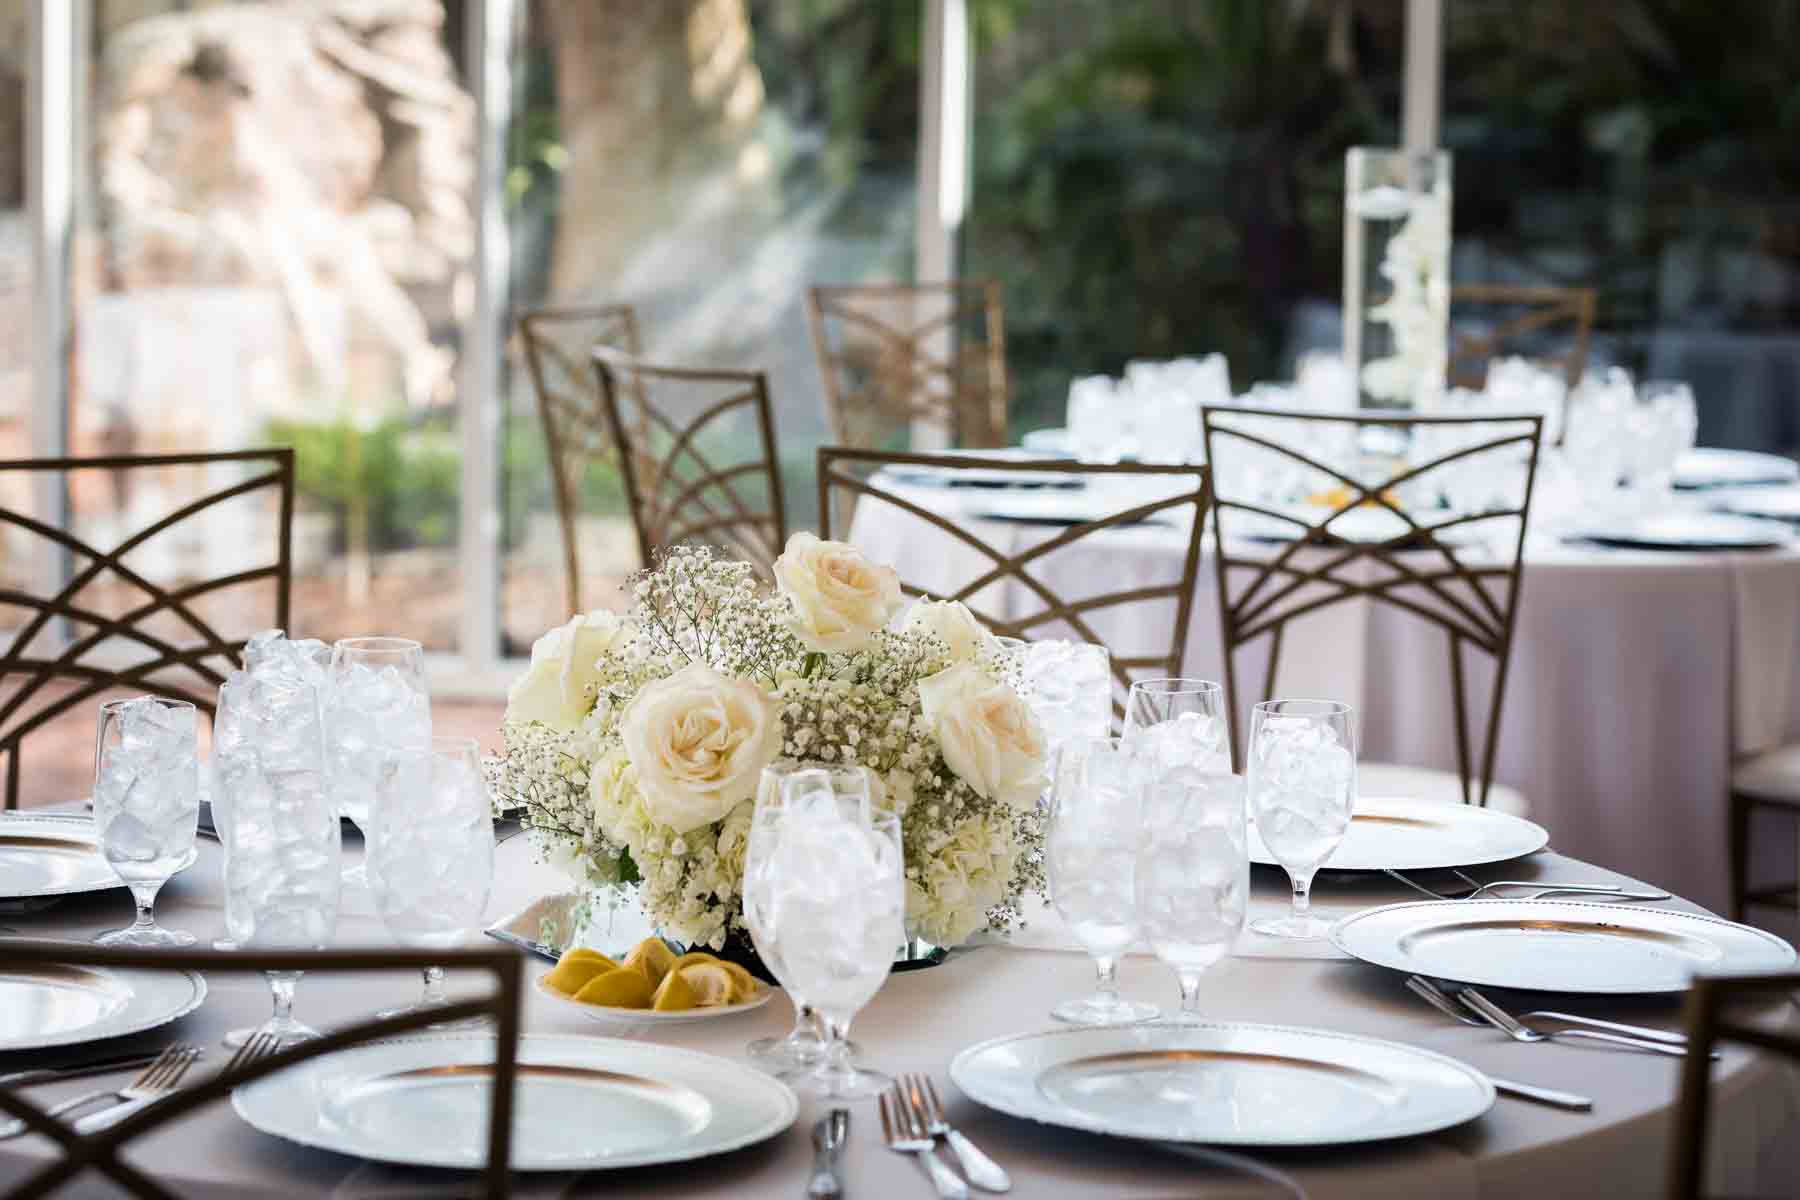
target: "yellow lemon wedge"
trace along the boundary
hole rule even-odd
[[[683,1011],[696,1007],[696,994],[681,972],[671,972],[666,975],[656,990],[652,1000],[652,1008],[659,1012]]]
[[[671,978],[681,979],[693,995],[693,1006],[700,1008],[720,1007],[733,1003],[734,984],[732,978],[723,964],[715,960],[711,962],[699,962],[691,964],[671,973]]]
[[[596,951],[584,947],[565,952],[559,960],[558,965],[543,977],[543,985],[566,995],[574,995],[593,979],[605,972],[617,969],[618,964]]]
[[[710,953],[700,952],[690,952],[673,959],[666,968],[667,972],[678,971],[688,966],[697,964],[716,963],[720,961]]]
[[[748,1002],[757,996],[759,989],[758,981],[743,967],[735,963],[720,960],[719,964],[731,978],[733,986],[732,996],[729,1002],[734,1004]]]
[[[653,989],[644,975],[639,970],[616,967],[594,978],[578,991],[574,997],[578,1002],[627,1009],[647,1009],[651,1004]]]
[[[662,983],[676,957],[666,944],[659,938],[652,936],[639,943],[623,961],[623,968],[640,970],[654,987]]]

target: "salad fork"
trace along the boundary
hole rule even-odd
[[[169,1080],[171,1085],[180,1079],[190,1065],[204,1055],[202,1048],[189,1044],[175,1043],[165,1048],[127,1087],[120,1089],[107,1089],[86,1093],[62,1102],[44,1111],[50,1117],[60,1117],[106,1099],[129,1101],[140,1089],[158,1089],[164,1080]],[[23,1121],[16,1120],[0,1128],[0,1141],[26,1133],[27,1127]]]
[[[1453,988],[1458,1000],[1515,1041],[1533,1043],[1572,1039],[1587,1040],[1685,1058],[1687,1053],[1685,1047],[1608,1032],[1578,1029],[1543,1032],[1529,1028],[1472,988]]]
[[[914,1156],[928,1176],[941,1200],[968,1200],[969,1192],[964,1181],[940,1161],[935,1154],[935,1139],[928,1133],[924,1124],[908,1107],[898,1087],[879,1094],[879,1107],[885,1142],[890,1151]]]
[[[898,1081],[902,1098],[913,1112],[923,1121],[927,1133],[934,1138],[944,1138],[961,1166],[968,1181],[976,1187],[989,1192],[1004,1193],[1011,1189],[1011,1181],[1008,1173],[963,1135],[948,1124],[934,1084],[928,1076],[916,1073],[899,1076]]]

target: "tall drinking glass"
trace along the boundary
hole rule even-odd
[[[1205,770],[1230,771],[1230,758],[1226,740],[1223,688],[1217,682],[1188,678],[1139,680],[1130,686],[1124,721],[1124,740],[1143,748],[1160,763],[1172,765],[1179,761]]]
[[[156,923],[153,910],[156,896],[167,879],[192,861],[198,814],[197,721],[192,703],[151,696],[109,702],[100,707],[95,761],[94,812],[101,852],[133,894],[137,912],[133,926],[97,936],[97,944],[148,947],[187,946],[196,940],[191,933],[166,929]]]
[[[479,928],[490,892],[494,863],[492,806],[481,771],[478,745],[470,738],[433,737],[425,746],[394,749],[384,757],[367,837],[370,889],[376,910],[391,936],[408,946],[439,949],[456,947]],[[425,968],[423,994],[416,1005],[384,1012],[380,1016],[448,1005],[441,967]]]
[[[1321,700],[1274,700],[1253,706],[1246,780],[1250,813],[1269,852],[1288,872],[1294,892],[1291,915],[1252,922],[1251,927],[1261,934],[1288,939],[1317,939],[1326,936],[1330,923],[1308,914],[1310,886],[1314,875],[1341,843],[1349,827],[1356,790],[1356,732],[1353,709],[1345,703]]]
[[[851,818],[835,803],[798,802],[787,805],[781,818],[753,849],[761,858],[760,920],[772,938],[779,979],[798,1000],[816,1011],[826,1045],[816,1063],[779,1076],[792,1086],[836,1103],[870,1098],[891,1084],[889,1076],[854,1066],[847,1037],[850,1022],[886,980],[905,935],[904,847],[898,816],[874,813],[867,821]]]
[[[1249,884],[1243,780],[1225,772],[1203,770],[1183,762],[1150,764],[1151,779],[1145,788],[1143,834],[1137,863],[1136,894],[1142,935],[1158,958],[1176,974],[1181,992],[1181,1011],[1167,1018],[1168,1023],[1189,1024],[1203,1021],[1197,1006],[1202,973],[1228,953],[1245,924]]]
[[[329,779],[342,815],[366,835],[386,751],[426,748],[431,737],[429,700],[421,645],[413,640],[394,637],[355,637],[335,642],[331,662],[331,685],[325,712]],[[356,867],[346,874],[346,883],[359,886],[366,882],[366,869]]]
[[[1141,806],[1143,782],[1140,766],[1130,749],[1114,738],[1075,739],[1064,745],[1056,770],[1046,848],[1048,876],[1054,907],[1096,963],[1097,989],[1093,996],[1059,1005],[1051,1011],[1058,1020],[1081,1025],[1122,1024],[1151,1020],[1159,1014],[1156,1006],[1124,1000],[1117,994],[1117,962],[1138,937],[1135,873],[1142,820]]]
[[[767,851],[774,847],[774,828],[785,814],[790,799],[797,804],[828,793],[846,817],[867,820],[870,812],[870,775],[862,768],[833,767],[823,763],[778,760],[762,771],[746,856],[743,888],[745,920],[759,955],[774,975],[782,976],[775,959],[780,949],[771,917]],[[826,1049],[813,1008],[789,990],[795,1009],[794,1029],[784,1038],[767,1037],[751,1042],[745,1051],[752,1061],[775,1073],[817,1062]]]
[[[230,818],[220,828],[225,839],[226,932],[236,946],[320,950],[329,944],[337,916],[341,883],[341,829],[336,805],[316,756],[311,767],[273,760],[251,744],[214,753],[215,796],[228,798]],[[266,972],[273,999],[273,1014],[262,1026],[231,1031],[225,1043],[238,1046],[260,1032],[287,1042],[317,1037],[317,1031],[293,1018],[291,1009],[301,972]],[[320,738],[315,720],[312,737]]]

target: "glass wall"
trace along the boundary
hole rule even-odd
[[[538,0],[525,7],[519,41],[507,192],[512,234],[514,312],[540,305],[631,304],[647,358],[664,364],[757,367],[768,371],[791,524],[813,524],[812,453],[825,428],[822,388],[807,329],[806,289],[813,284],[908,279],[914,252],[921,12],[917,0]],[[515,337],[503,435],[503,650],[514,654],[567,615],[558,529],[537,406]],[[605,463],[589,468],[581,480],[582,604],[591,607],[617,602],[619,581],[640,564],[615,468]],[[592,389],[586,371],[566,386]]]
[[[1014,383],[1013,433],[1062,422],[1070,378],[1091,373],[1120,374],[1127,359],[1224,353],[1236,388],[1289,373],[1299,352],[1339,343],[1343,161],[1348,146],[1397,142],[1404,11],[1402,0],[1268,2],[1264,0],[998,0],[970,6],[976,43],[971,207],[963,235],[963,273],[999,278],[1005,285],[1008,356]]]
[[[1800,5],[1766,0],[1623,0],[1586,6],[1554,0],[1446,0],[1442,142],[1455,153],[1458,180],[1481,182],[1456,192],[1454,279],[1458,282],[1519,282],[1594,287],[1599,295],[1595,356],[1649,376],[1691,381],[1700,410],[1700,444],[1792,451],[1800,447],[1800,107],[1793,67],[1800,59]]]

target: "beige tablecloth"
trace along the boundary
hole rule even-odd
[[[1800,737],[1800,550],[1681,554],[1581,547],[1535,538],[1529,543],[1495,772],[1497,781],[1524,791],[1558,851],[1614,866],[1719,911],[1729,908],[1725,802],[1733,757]],[[1455,770],[1454,712],[1442,630],[1390,605],[1354,600],[1296,620],[1285,636],[1278,693],[1348,699],[1361,713],[1363,757],[1370,760]],[[1182,566],[1187,531],[1172,525],[1146,525],[1105,532],[1040,560],[1036,576],[1066,598],[1167,583]],[[896,565],[907,583],[950,593],[992,566],[983,556],[899,508],[869,498],[859,504],[849,538],[873,555]],[[1200,569],[1186,652],[1186,674],[1217,679],[1224,677],[1211,547]],[[1096,630],[1128,653],[1156,652],[1170,612],[1141,606],[1088,614]],[[1061,532],[1057,528],[964,515],[962,523],[1003,552],[1016,553]],[[1792,826],[1770,816],[1756,831],[1764,873],[1794,872]],[[908,488],[902,494],[947,516],[990,501],[963,489]],[[981,598],[993,613],[1014,616],[1042,607],[1024,588],[992,587]],[[1237,664],[1244,702],[1262,685],[1266,640],[1241,652]],[[1468,692],[1481,713],[1491,675],[1477,655],[1469,654]]]
[[[1660,1056],[1559,1045],[1520,1046],[1494,1033],[1454,1024],[1413,999],[1391,973],[1341,958],[1326,945],[1293,948],[1248,934],[1239,954],[1217,965],[1204,986],[1204,1008],[1219,1019],[1315,1026],[1387,1038],[1441,1051],[1499,1075],[1589,1094],[1597,1100],[1593,1114],[1570,1114],[1502,1097],[1486,1117],[1446,1133],[1380,1147],[1263,1155],[1264,1160],[1295,1175],[1316,1199],[1430,1197],[1440,1200],[1659,1195],[1679,1062]],[[956,1122],[1013,1173],[1017,1197],[1248,1197],[1272,1194],[1265,1185],[1146,1146],[1031,1125],[983,1110],[957,1093],[946,1072],[956,1050],[987,1038],[1049,1025],[1049,1006],[1090,986],[1092,968],[1082,955],[989,946],[955,953],[943,966],[893,976],[854,1025],[853,1036],[875,1067],[932,1073]],[[131,1157],[185,1197],[378,1197],[450,1195],[453,1175],[381,1167],[288,1144],[245,1126],[222,1105],[145,1139]],[[765,1145],[700,1163],[581,1176],[521,1177],[521,1194],[787,1199],[800,1193],[810,1160],[808,1131],[818,1106],[803,1100],[799,1125]],[[1732,1047],[1717,1069],[1715,1182],[1747,1191],[1763,1157],[1800,1123],[1800,1086],[1793,1071]],[[857,1106],[844,1168],[853,1197],[927,1197],[930,1191],[915,1165],[882,1149],[872,1105]],[[295,1014],[320,1026],[356,1018],[414,995],[418,979],[398,974],[388,983],[309,976],[301,984]],[[203,1009],[145,1041],[180,1037],[216,1048],[223,1031],[263,1019],[269,998],[260,978],[215,975]],[[203,840],[198,864],[169,885],[157,909],[163,922],[210,938],[223,932],[218,846]],[[786,1031],[792,1012],[780,997],[755,1013],[655,1033],[672,1043],[735,1058],[750,1039]],[[130,903],[118,893],[68,901],[43,914],[5,918],[25,934],[84,937],[129,920]],[[491,914],[511,913],[563,882],[532,858],[525,838],[501,846]],[[1392,884],[1337,878],[1319,883],[1314,902],[1330,914],[1405,898]],[[1171,975],[1152,959],[1134,956],[1120,968],[1124,991],[1165,1006],[1178,1000]],[[605,1034],[605,1028],[531,993],[525,1015],[526,1032]],[[1647,1000],[1587,1004],[1568,999],[1563,1005],[1666,1028],[1679,1022],[1673,1001]],[[337,930],[345,945],[388,944],[363,892],[352,893]],[[1548,854],[1506,867],[1506,877],[1620,879],[1609,873]],[[0,1143],[0,1189],[53,1151],[41,1138]],[[1258,871],[1253,916],[1285,903],[1284,881]],[[114,1195],[108,1186],[89,1178],[63,1196]],[[0,1068],[15,1069],[54,1059],[14,1054]],[[1800,1016],[1784,1004],[1768,1011],[1779,1022]]]

